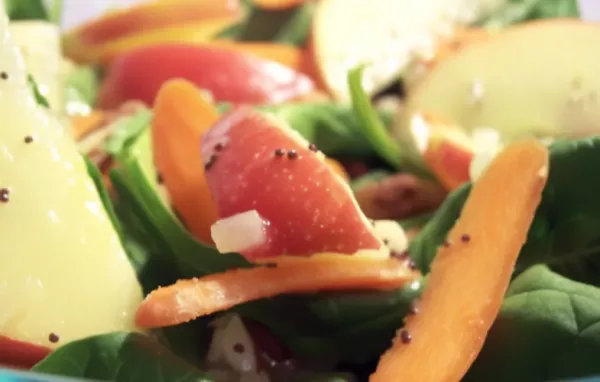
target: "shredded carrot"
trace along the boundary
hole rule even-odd
[[[388,290],[398,288],[415,279],[417,273],[409,269],[406,262],[393,258],[384,259],[357,255],[352,256],[339,254],[321,254],[310,257],[300,257],[284,256],[266,260],[259,267],[233,270],[200,278],[179,281],[173,285],[155,290],[147,296],[137,311],[136,321],[139,326],[149,328],[176,325],[250,301],[277,296],[283,294],[341,290]]]
[[[495,159],[474,185],[458,221],[447,237],[448,245],[440,248],[432,265],[426,288],[418,306],[418,314],[407,317],[404,329],[400,331],[391,348],[382,356],[376,371],[370,378],[371,382],[415,381],[424,382],[455,382],[461,380],[480,351],[488,332],[498,313],[510,281],[518,254],[525,241],[546,181],[548,168],[548,152],[544,146],[532,140],[519,142],[510,146]]]
[[[211,244],[210,226],[218,219],[217,211],[204,176],[204,164],[201,159],[200,150],[200,137],[220,116],[212,103],[208,101],[194,85],[184,80],[174,79],[164,84],[158,94],[153,108],[152,137],[155,163],[174,206],[189,230],[198,239]]]
[[[260,8],[271,10],[281,10],[291,8],[301,4],[308,0],[253,0],[253,3]]]

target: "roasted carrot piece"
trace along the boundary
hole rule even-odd
[[[200,137],[220,116],[212,103],[205,99],[200,91],[192,84],[183,80],[175,79],[164,84],[158,94],[153,108],[154,116],[152,123],[152,137],[155,163],[174,206],[189,230],[198,239],[211,244],[210,226],[218,219],[216,207],[213,201],[204,176],[204,164],[201,159],[200,150]]]
[[[534,141],[524,141],[511,145],[496,158],[474,185],[458,221],[447,237],[449,245],[440,248],[434,261],[426,289],[418,306],[419,313],[406,318],[406,327],[399,332],[391,348],[382,357],[376,371],[371,377],[370,382],[416,381],[423,382],[456,382],[462,378],[480,351],[488,331],[498,313],[511,277],[518,254],[524,242],[546,181],[548,168],[548,152],[544,146]]]
[[[407,267],[407,262],[393,258],[384,259],[357,255],[353,256],[338,254],[321,254],[310,257],[299,257],[285,256],[270,259],[259,267],[233,270],[200,278],[181,280],[170,286],[158,289],[149,294],[138,309],[136,319],[138,325],[149,328],[176,325],[247,302],[284,294],[353,289],[376,290],[386,290],[398,288],[413,280],[418,274]]]
[[[260,8],[271,10],[281,10],[293,7],[298,5],[308,0],[253,0],[253,3]]]

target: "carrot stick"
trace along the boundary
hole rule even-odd
[[[495,159],[475,184],[455,226],[450,232],[447,241],[449,245],[440,248],[434,261],[426,289],[418,306],[419,313],[407,318],[405,328],[400,331],[391,348],[382,357],[376,371],[371,377],[370,382],[418,381],[423,382],[453,382],[461,380],[481,349],[486,336],[498,313],[511,277],[518,254],[525,240],[547,178],[548,162],[548,152],[544,146],[534,141],[523,141],[510,146]]]
[[[175,325],[190,321],[196,318],[233,307],[246,302],[284,294],[353,289],[364,289],[385,290],[398,288],[415,279],[416,273],[408,268],[406,262],[393,258],[383,259],[357,255],[353,256],[337,254],[322,254],[311,257],[298,257],[286,256],[268,260],[261,267],[231,270],[226,272],[187,280],[181,280],[170,286],[158,289],[149,294],[138,309],[136,319],[138,325],[149,328]]]
[[[200,137],[220,116],[213,104],[206,100],[194,85],[186,81],[176,79],[165,83],[158,94],[153,108],[152,137],[155,163],[174,206],[189,230],[198,239],[211,244],[210,226],[218,219],[216,206],[213,201],[204,176],[204,167],[200,153]]]
[[[263,9],[272,10],[282,10],[294,7],[301,4],[307,0],[253,0],[253,3],[258,7]]]

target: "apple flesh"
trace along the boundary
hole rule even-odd
[[[600,25],[582,21],[559,19],[533,22],[513,27],[493,35],[487,40],[469,44],[458,53],[447,58],[434,67],[430,72],[409,95],[406,106],[394,127],[394,134],[409,147],[419,144],[411,128],[413,117],[420,113],[429,113],[463,127],[468,132],[481,127],[497,129],[504,140],[509,141],[528,136],[547,137],[590,135],[600,132],[600,107],[596,98],[600,91],[600,55],[597,48],[600,44]]]
[[[4,75],[0,83],[0,113],[3,117],[0,139],[3,153],[0,157],[0,207],[2,214],[0,221],[0,308],[0,336],[4,336],[0,348],[0,363],[5,364],[33,362],[45,354],[45,348],[53,348],[78,339],[107,332],[139,330],[134,323],[134,314],[142,299],[142,291],[137,278],[91,179],[84,161],[71,137],[52,113],[37,104],[27,80],[28,72],[16,43],[9,32],[8,19],[4,10],[4,2],[0,2],[0,66]]]
[[[438,40],[452,33],[456,26],[471,23],[506,2],[505,0],[370,0],[367,7],[364,0],[321,0],[317,6],[312,31],[315,59],[321,76],[330,92],[339,100],[346,101],[350,99],[347,87],[347,72],[359,64],[368,64],[363,77],[363,85],[367,94],[372,94],[380,90],[400,76],[413,58],[434,57]]]
[[[261,104],[280,103],[309,94],[314,91],[314,84],[310,78],[286,66],[241,52],[234,51],[224,47],[187,45],[183,44],[167,44],[144,47],[126,54],[118,58],[111,67],[104,81],[98,97],[98,105],[103,108],[114,108],[129,100],[138,100],[152,106],[156,95],[163,84],[171,79],[178,78],[186,79],[201,88],[210,92],[216,101],[223,102]]]
[[[155,1],[138,5],[109,13],[102,17],[85,24],[65,34],[63,38],[63,52],[66,56],[79,63],[84,64],[94,63],[98,58],[98,51],[101,51],[103,46],[117,40],[130,38],[139,34],[172,26],[191,24],[212,19],[227,18],[239,18],[244,14],[239,0],[176,0],[174,1]]]

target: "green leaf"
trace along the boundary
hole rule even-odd
[[[455,223],[469,194],[471,188],[470,184],[466,184],[449,194],[444,202],[429,221],[409,245],[409,252],[411,257],[420,269],[425,273],[429,273],[429,267],[435,256],[438,248],[444,241],[448,233]]]
[[[32,20],[50,20],[50,16],[43,0],[3,0],[6,11],[11,21]]]
[[[579,17],[579,9],[577,0],[513,0],[507,2],[495,12],[479,22],[478,24],[486,28],[493,29],[501,29],[511,25],[533,20],[553,18],[575,18]]]
[[[464,381],[493,381],[529,382],[555,380],[588,376],[600,373],[600,364],[598,360],[600,348],[600,289],[595,287],[575,282],[553,273],[545,265],[538,265],[521,274],[511,285],[499,315],[486,340],[484,348]]]
[[[588,256],[600,253],[600,181],[595,171],[600,165],[600,136],[581,139],[557,141],[550,146],[550,156],[549,177],[542,195],[542,199],[528,233],[528,239],[519,256],[518,265],[521,269],[530,265],[540,263],[554,264],[581,260]],[[423,271],[427,271],[438,247],[443,241],[456,219],[468,195],[469,184],[450,194],[447,200],[411,244],[409,251],[411,255]]]
[[[165,382],[177,381],[182,382],[209,382],[213,381],[206,373],[177,357],[167,349],[151,338],[138,333],[112,333],[75,341],[61,347],[53,352],[45,359],[36,365],[33,370],[38,372],[73,377],[80,377],[98,380],[123,381]]]
[[[75,66],[65,79],[65,92],[66,102],[77,102],[86,104],[92,106],[95,102],[98,89],[98,79],[96,71],[92,67],[86,66]]]
[[[31,88],[36,101],[38,105],[39,105],[46,108],[50,108],[49,102],[47,100],[40,91],[38,86],[34,78],[31,74],[28,74],[28,83]]]
[[[152,118],[152,111],[148,109],[142,109],[131,116],[123,119],[119,122],[117,127],[107,140],[104,146],[105,152],[115,157],[120,157],[127,154],[127,150],[144,131],[145,129],[149,128]]]
[[[357,118],[360,122],[359,125],[362,129],[363,134],[376,152],[392,166],[398,168],[402,163],[402,154],[400,148],[390,135],[387,129],[377,114],[362,86],[362,74],[364,70],[364,65],[351,70],[348,74],[348,84],[352,101],[352,105],[356,113]]]
[[[218,38],[225,38],[234,39],[240,41],[269,41],[300,46],[304,44],[309,33],[315,6],[312,2],[307,2],[298,6],[283,10],[276,11],[261,9],[252,5],[248,6],[248,16],[241,22],[225,30],[219,34]]]
[[[306,103],[302,102],[260,107],[257,109],[271,113],[285,121],[295,130],[299,132],[304,138],[318,146],[321,151],[327,155],[337,157],[341,156],[362,157],[371,156],[375,154],[373,147],[366,142],[363,132],[365,128],[360,125],[361,121],[356,116],[353,109],[349,106],[335,103],[324,102]],[[376,111],[377,117],[389,122],[393,118],[389,113]]]
[[[88,174],[92,180],[99,195],[103,204],[103,206],[110,219],[111,222],[115,230],[119,235],[120,238],[123,239],[123,235],[120,223],[117,216],[108,191],[104,183],[101,173],[94,163],[86,156],[84,160],[86,164]]]

